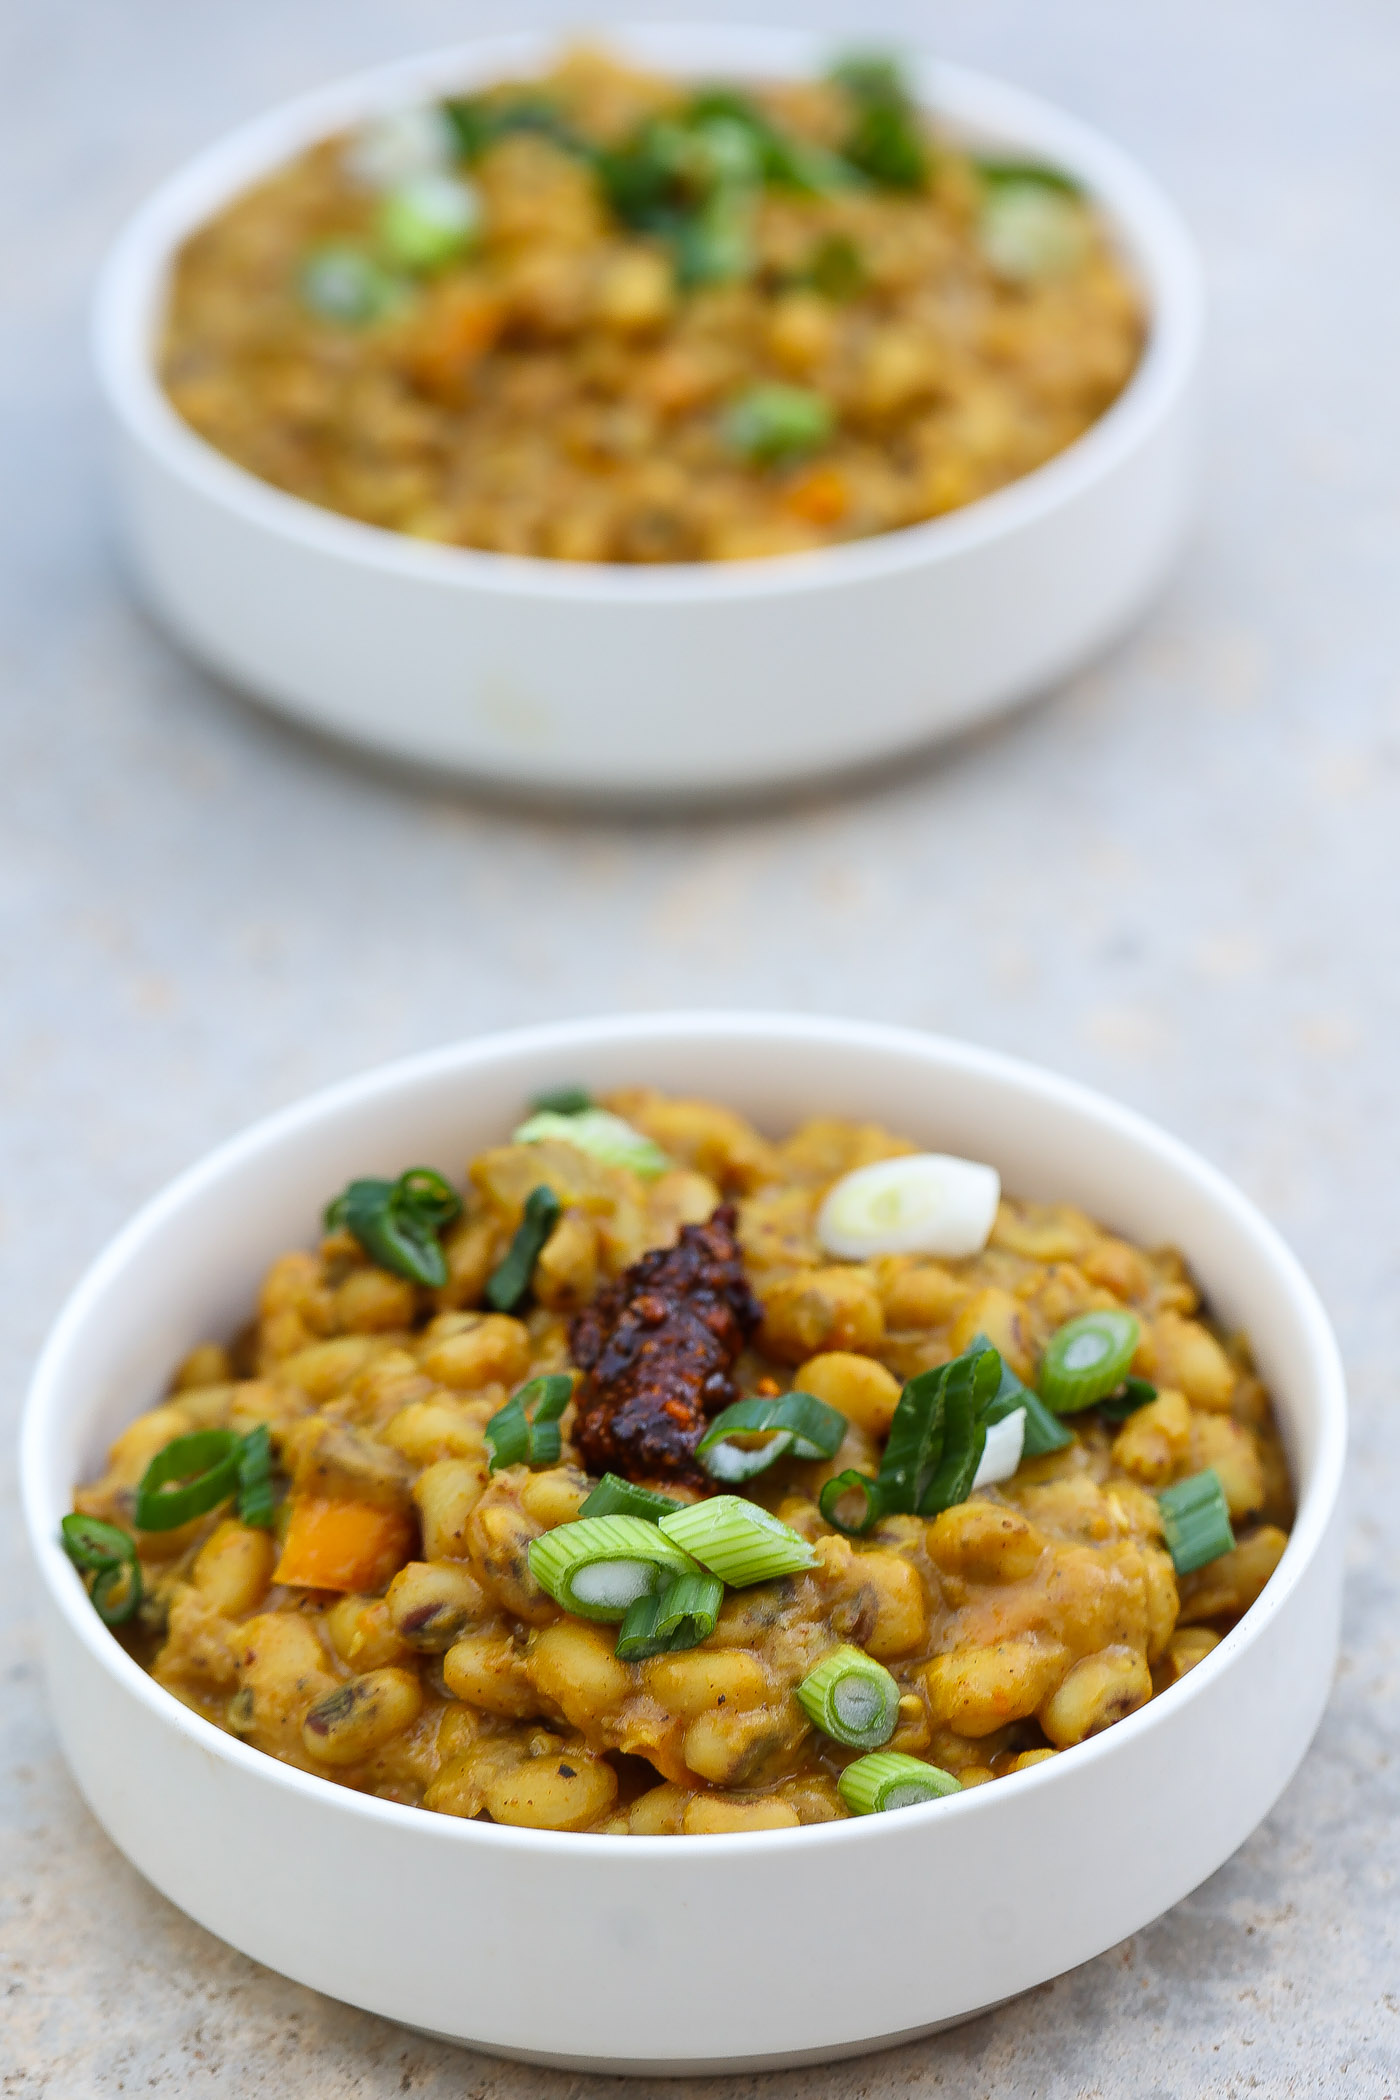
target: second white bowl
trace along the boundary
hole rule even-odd
[[[1089,1091],[985,1051],[882,1027],[786,1016],[678,1015],[564,1024],[464,1045],[380,1070],[287,1110],[226,1145],[149,1204],[95,1265],[64,1311],[35,1374],[24,1427],[23,1496],[41,1584],[44,1650],[59,1734],[81,1789],[117,1845],[174,1903],[253,1958],[318,1990],[417,2027],[503,2053],[600,2072],[666,2073],[750,2069],[851,2055],[971,2014],[1078,1964],[1135,1932],[1219,1867],[1268,1811],[1301,1759],[1327,1700],[1338,1641],[1345,1406],[1341,1368],[1326,1316],[1292,1255],[1239,1191],[1160,1130]],[[1181,1246],[1221,1318],[1247,1329],[1275,1399],[1300,1501],[1285,1557],[1253,1610],[1185,1680],[1100,1736],[1033,1769],[925,1808],[782,1832],[689,1839],[554,1834],[451,1819],[353,1792],[254,1751],[189,1711],[137,1666],[99,1621],[57,1538],[75,1483],[99,1472],[108,1441],[164,1390],[170,1367],[198,1339],[236,1329],[273,1254],[315,1238],[320,1200],[355,1173],[396,1173],[411,1159],[452,1167],[500,1136],[529,1094],[570,1081],[596,1090],[641,1082],[725,1100],[777,1132],[814,1112],[880,1119],[930,1146],[989,1160],[1018,1195],[1075,1202],[1135,1238]]]
[[[1201,297],[1194,251],[1173,208],[1135,163],[1091,130],[1039,100],[976,73],[924,61],[913,69],[919,93],[944,118],[989,147],[1062,165],[1100,202],[1145,293],[1151,328],[1143,360],[1122,396],[1088,433],[1047,466],[959,513],[848,546],[770,560],[646,569],[576,564],[436,547],[326,512],[261,482],[212,449],[175,415],[158,382],[156,351],[172,259],[186,236],[239,193],[314,141],[386,107],[540,68],[552,40],[530,34],[471,44],[370,72],[287,105],[234,133],[175,175],[128,224],[104,271],[96,312],[97,365],[116,435],[120,500],[134,568],[157,613],[211,667],[303,720],[399,757],[522,788],[577,796],[683,797],[770,787],[873,761],[950,733],[1060,678],[1115,636],[1157,588],[1183,533],[1193,482]],[[821,67],[829,38],[716,26],[609,29],[606,39],[640,61],[681,76],[796,77]]]

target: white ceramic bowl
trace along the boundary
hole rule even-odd
[[[1342,1371],[1327,1318],[1295,1259],[1241,1193],[1150,1123],[1077,1086],[987,1051],[852,1021],[719,1014],[603,1019],[498,1036],[389,1066],[283,1111],[227,1144],[152,1200],[100,1258],[64,1310],[35,1374],[24,1430],[22,1487],[43,1594],[44,1649],[60,1739],[86,1799],[120,1848],[173,1902],[252,1957],[321,1991],[433,2033],[534,2060],[622,2072],[720,2071],[851,2055],[962,2018],[1088,1959],[1147,1923],[1220,1865],[1268,1811],[1301,1759],[1327,1700],[1338,1639],[1345,1406]],[[1182,1246],[1221,1316],[1248,1329],[1274,1394],[1299,1493],[1298,1522],[1280,1567],[1256,1607],[1181,1684],[1094,1740],[1034,1769],[926,1808],[794,1831],[688,1840],[561,1835],[454,1820],[360,1795],[282,1765],[214,1728],[156,1686],[101,1625],[56,1540],[75,1483],[98,1472],[108,1441],[163,1390],[172,1364],[199,1338],[235,1329],[271,1256],[314,1237],[323,1196],[355,1173],[391,1173],[419,1158],[453,1169],[510,1125],[530,1092],[574,1080],[599,1089],[637,1081],[714,1095],[780,1132],[806,1113],[874,1114],[920,1141],[992,1161],[1019,1194],[1073,1200],[1136,1238]]]
[[[760,561],[651,568],[572,564],[437,547],[341,517],[279,492],[220,456],[178,418],[159,387],[153,360],[172,255],[186,236],[243,189],[314,140],[387,106],[537,68],[554,47],[544,36],[516,36],[415,58],[300,99],[235,132],[173,177],[130,222],[107,263],[96,308],[96,359],[116,434],[120,497],[131,555],[149,601],[174,632],[219,673],[308,722],[398,756],[526,789],[573,795],[675,797],[769,787],[874,760],[952,732],[1064,675],[1121,630],[1160,582],[1182,533],[1193,477],[1201,296],[1193,249],[1173,209],[1134,162],[1074,119],[997,81],[941,64],[916,67],[919,90],[944,117],[983,143],[1062,164],[1098,198],[1146,295],[1152,326],[1143,362],[1119,401],[1084,437],[1048,465],[962,512],[846,547]],[[829,56],[830,40],[798,33],[658,26],[605,32],[610,43],[679,76],[784,77],[811,72]]]

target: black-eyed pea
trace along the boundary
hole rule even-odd
[[[1020,1511],[979,1498],[956,1505],[940,1513],[927,1528],[926,1541],[929,1556],[940,1570],[972,1581],[1005,1583],[1023,1580],[1034,1571],[1045,1549],[1046,1539]]]
[[[1059,1643],[1030,1635],[970,1646],[934,1658],[922,1672],[932,1720],[965,1737],[982,1738],[1012,1721],[1033,1715],[1065,1673],[1067,1653]]]
[[[955,1317],[971,1295],[970,1285],[936,1262],[901,1256],[888,1256],[876,1263],[877,1284],[888,1330],[914,1330],[938,1327]]]
[[[1053,1748],[1041,1748],[1020,1753],[1015,1758],[1010,1768],[1012,1772],[1028,1770],[1055,1757],[1059,1753]],[[967,1784],[966,1776],[961,1774],[963,1786]]]
[[[438,1306],[452,1309],[474,1305],[480,1300],[491,1272],[499,1257],[497,1224],[490,1217],[462,1217],[444,1234],[442,1243],[449,1281],[434,1295]]]
[[[1184,1394],[1177,1389],[1160,1390],[1155,1399],[1132,1413],[1112,1443],[1111,1455],[1114,1463],[1147,1488],[1165,1486],[1190,1460],[1192,1436],[1192,1411]]]
[[[1239,1616],[1255,1602],[1277,1566],[1287,1545],[1287,1535],[1275,1526],[1263,1525],[1228,1553],[1181,1580],[1180,1624],[1188,1624],[1214,1618]]]
[[[711,1794],[695,1794],[690,1800],[681,1819],[682,1832],[687,1836],[784,1829],[799,1827],[800,1819],[796,1810],[790,1803],[774,1796],[763,1796],[747,1799]]]
[[[678,1785],[667,1782],[644,1793],[633,1802],[629,1811],[628,1822],[630,1835],[667,1836],[680,1834],[685,1811],[693,1797],[691,1791]]]
[[[563,1831],[581,1831],[610,1812],[617,1795],[617,1773],[606,1760],[581,1749],[568,1748],[530,1757],[490,1780],[485,1789],[485,1805],[495,1822],[518,1826]]]
[[[411,1493],[420,1515],[424,1554],[428,1560],[465,1559],[468,1555],[468,1523],[485,1489],[488,1475],[484,1458],[445,1459],[427,1467],[415,1482]]]
[[[809,1358],[795,1373],[794,1389],[810,1393],[841,1413],[865,1433],[881,1439],[886,1438],[902,1388],[898,1380],[874,1358],[844,1351],[828,1351]]]
[[[997,1286],[987,1286],[966,1302],[955,1320],[949,1336],[949,1347],[954,1356],[964,1351],[979,1334],[985,1335],[1022,1379],[1030,1381],[1034,1374],[1033,1350],[1024,1307],[1011,1293]]]
[[[377,1345],[372,1337],[361,1335],[343,1335],[331,1340],[315,1342],[277,1364],[277,1375],[280,1381],[296,1386],[312,1400],[321,1403],[333,1398],[347,1388],[376,1352]]]
[[[469,1747],[446,1760],[425,1790],[422,1805],[429,1810],[469,1819],[479,1815],[485,1803],[485,1792],[481,1762]]]
[[[916,1568],[900,1555],[876,1549],[860,1552],[855,1558],[855,1572],[862,1586],[872,1587],[876,1602],[875,1623],[861,1643],[869,1654],[882,1661],[909,1654],[924,1644],[928,1627],[928,1610],[924,1585]]]
[[[1171,1681],[1178,1681],[1206,1657],[1220,1642],[1221,1636],[1207,1627],[1184,1627],[1175,1632],[1167,1645],[1166,1657]]]
[[[897,1727],[886,1748],[900,1753],[918,1755],[927,1749],[931,1741],[932,1730],[924,1700],[918,1693],[906,1693],[899,1698]]]
[[[1143,1339],[1156,1367],[1148,1373],[1160,1384],[1181,1390],[1193,1407],[1215,1412],[1229,1412],[1237,1375],[1222,1346],[1201,1323],[1170,1312],[1159,1316]]]
[[[964,1790],[991,1782],[997,1776],[988,1765],[975,1765],[963,1766],[957,1774],[961,1786]]]
[[[589,1302],[597,1286],[599,1261],[599,1237],[596,1222],[578,1210],[564,1213],[538,1256],[531,1285],[537,1301],[553,1310],[570,1312]]]
[[[808,1268],[780,1282],[766,1297],[759,1347],[785,1361],[800,1365],[819,1353],[875,1350],[884,1336],[884,1316],[872,1271],[857,1264]]]
[[[174,1376],[173,1389],[178,1393],[210,1387],[216,1387],[232,1383],[236,1375],[229,1352],[225,1346],[213,1341],[200,1344],[185,1357]]]
[[[447,1650],[442,1663],[443,1680],[452,1695],[478,1710],[510,1718],[528,1718],[538,1713],[540,1700],[526,1668],[523,1654],[509,1635],[480,1633],[466,1636]]]
[[[109,1449],[107,1464],[107,1480],[113,1484],[134,1486],[140,1481],[151,1461],[174,1438],[186,1434],[191,1426],[191,1417],[179,1404],[168,1403],[139,1416],[121,1433]]]
[[[1179,1613],[1179,1594],[1174,1566],[1168,1553],[1160,1547],[1145,1544],[1140,1550],[1145,1584],[1148,1661],[1154,1664],[1168,1647]]]
[[[704,1781],[728,1787],[753,1783],[776,1750],[792,1737],[791,1723],[780,1710],[756,1706],[740,1709],[726,1706],[699,1714],[685,1729],[682,1746],[685,1768]]]
[[[1213,1467],[1221,1483],[1231,1519],[1236,1521],[1256,1513],[1265,1502],[1266,1484],[1258,1441],[1250,1429],[1225,1415],[1196,1413],[1191,1424],[1190,1465],[1192,1472]]]
[[[726,1707],[729,1711],[743,1711],[761,1705],[768,1695],[768,1681],[761,1663],[754,1655],[738,1648],[700,1649],[656,1657],[642,1667],[647,1690],[668,1711],[688,1720]]]
[[[468,1561],[489,1600],[513,1616],[534,1625],[548,1625],[558,1616],[558,1608],[537,1582],[529,1566],[529,1545],[543,1530],[508,1499],[486,1499],[477,1505],[467,1522]]]
[[[407,1661],[409,1652],[394,1628],[385,1599],[351,1593],[342,1597],[324,1613],[322,1624],[328,1638],[341,1659],[362,1671]]]
[[[599,1726],[606,1717],[616,1714],[634,1686],[633,1668],[618,1661],[614,1653],[615,1637],[611,1629],[572,1618],[564,1618],[532,1638],[526,1668],[539,1694],[558,1708],[573,1727],[584,1733]]]
[[[531,1473],[522,1485],[519,1498],[522,1509],[542,1530],[549,1530],[576,1518],[582,1503],[590,1491],[590,1482],[576,1467],[562,1466]]]
[[[505,1315],[487,1314],[474,1319],[472,1325],[434,1342],[421,1359],[423,1371],[438,1383],[455,1389],[470,1390],[494,1382],[512,1388],[527,1376],[530,1360],[529,1332],[522,1322]]]
[[[442,1653],[452,1646],[485,1611],[481,1589],[467,1569],[453,1562],[411,1562],[401,1569],[390,1584],[384,1602],[395,1633],[407,1646],[421,1653]]]
[[[276,1547],[269,1532],[228,1519],[220,1523],[200,1550],[192,1570],[193,1585],[219,1613],[237,1619],[258,1608],[269,1586],[276,1557]]]
[[[411,1327],[416,1311],[417,1293],[411,1282],[375,1265],[352,1270],[336,1288],[334,1295],[336,1322],[344,1332],[358,1334],[376,1333]]]
[[[1160,1541],[1164,1535],[1163,1519],[1156,1495],[1134,1482],[1115,1480],[1108,1484],[1104,1492],[1113,1518],[1123,1533],[1141,1541]]]
[[[421,1712],[424,1694],[415,1671],[390,1667],[367,1672],[321,1696],[308,1709],[301,1731],[306,1752],[318,1762],[340,1768],[361,1762],[413,1723]]]
[[[418,1400],[398,1411],[380,1433],[382,1441],[417,1465],[425,1467],[447,1458],[475,1457],[485,1451],[482,1427],[460,1407],[444,1401]]]
[[[1113,1645],[1076,1663],[1040,1708],[1038,1718],[1045,1733],[1058,1748],[1070,1747],[1088,1739],[1142,1706],[1152,1695],[1152,1680],[1145,1656],[1126,1645]]]

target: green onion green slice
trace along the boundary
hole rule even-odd
[[[881,187],[903,190],[921,189],[928,175],[929,153],[916,107],[895,60],[881,54],[852,54],[833,67],[832,81],[844,91],[852,107],[852,126],[841,150],[847,162]]]
[[[723,1599],[723,1585],[718,1577],[704,1572],[677,1574],[661,1588],[639,1596],[630,1606],[620,1628],[615,1650],[618,1659],[626,1662],[643,1660],[652,1655],[692,1648],[713,1634]]]
[[[548,1109],[538,1110],[512,1132],[513,1142],[529,1144],[549,1138],[558,1139],[611,1165],[628,1168],[644,1179],[653,1179],[671,1169],[672,1162],[662,1149],[620,1117],[594,1106],[562,1113]]]
[[[237,1515],[243,1523],[251,1527],[269,1529],[274,1525],[275,1501],[271,1477],[272,1458],[270,1432],[266,1424],[259,1424],[243,1437],[239,1460]]]
[[[151,1461],[136,1490],[134,1520],[138,1530],[150,1532],[175,1529],[208,1512],[238,1491],[244,1441],[231,1429],[200,1429],[173,1439]]]
[[[1097,1403],[1097,1411],[1106,1422],[1117,1424],[1124,1422],[1141,1407],[1148,1404],[1157,1397],[1157,1387],[1149,1380],[1131,1376],[1124,1380],[1120,1388]]]
[[[677,1499],[637,1485],[610,1472],[605,1474],[580,1507],[579,1517],[605,1516],[621,1514],[645,1518],[652,1522],[684,1505]]]
[[[623,1621],[631,1605],[679,1574],[701,1572],[686,1551],[645,1518],[621,1516],[579,1518],[530,1541],[529,1564],[536,1581],[567,1611],[598,1621]]]
[[[483,1433],[491,1452],[489,1470],[492,1474],[504,1467],[522,1463],[536,1470],[557,1464],[563,1448],[559,1420],[573,1393],[573,1379],[565,1374],[544,1374],[522,1385],[507,1403],[488,1422]]]
[[[1042,162],[1026,159],[987,157],[976,157],[973,163],[982,182],[993,188],[1002,185],[1033,185],[1052,190],[1071,197],[1082,197],[1082,187],[1075,179],[1059,168]]]
[[[130,1621],[140,1605],[144,1588],[134,1540],[123,1529],[97,1518],[72,1512],[61,1521],[61,1543],[68,1556],[79,1570],[94,1575],[89,1596],[103,1623],[114,1627]]]
[[[1185,1576],[1234,1549],[1235,1541],[1223,1486],[1214,1468],[1208,1468],[1160,1492],[1157,1499],[1163,1520],[1166,1543],[1177,1573]]]
[[[353,1181],[327,1208],[323,1219],[327,1230],[347,1230],[376,1264],[426,1288],[441,1288],[448,1280],[447,1264],[439,1240],[440,1231],[460,1214],[461,1200],[446,1180],[432,1168],[410,1168],[395,1181],[368,1178]]]
[[[898,1722],[899,1687],[890,1673],[858,1647],[844,1643],[825,1656],[797,1687],[797,1698],[813,1725],[840,1744],[868,1751],[888,1742]]]
[[[807,1570],[817,1559],[812,1544],[761,1506],[734,1495],[722,1495],[682,1508],[662,1518],[658,1527],[664,1536],[729,1585],[741,1587]]]
[[[1084,1313],[1061,1326],[1046,1345],[1040,1369],[1039,1392],[1048,1407],[1058,1415],[1081,1411],[1118,1389],[1128,1371],[1140,1339],[1140,1322],[1133,1313],[1113,1308]]]
[[[877,1481],[855,1469],[849,1469],[825,1483],[818,1498],[822,1517],[844,1536],[861,1536],[869,1532],[882,1513],[881,1495]]]
[[[486,1300],[497,1312],[512,1313],[521,1305],[529,1292],[535,1265],[562,1215],[562,1206],[558,1197],[550,1187],[542,1183],[530,1192],[523,1207],[522,1218],[506,1255],[488,1280],[485,1291]]]
[[[299,292],[304,305],[321,318],[347,326],[364,326],[389,317],[404,304],[407,294],[402,283],[370,257],[347,243],[331,243],[313,250],[303,261],[299,276]]]
[[[595,1104],[590,1094],[583,1088],[576,1086],[566,1086],[538,1093],[531,1098],[531,1107],[534,1112],[546,1112],[554,1115],[571,1117],[580,1115],[594,1108]]]
[[[732,402],[722,418],[722,436],[732,451],[754,464],[774,464],[800,457],[822,447],[830,438],[836,424],[831,405],[819,392],[778,383],[766,383],[753,387]]]
[[[838,1780],[838,1790],[847,1807],[856,1815],[878,1813],[915,1806],[962,1791],[960,1782],[948,1771],[902,1753],[879,1752],[859,1758],[844,1769]]]
[[[377,222],[378,241],[389,260],[402,269],[421,274],[435,272],[460,254],[477,234],[483,208],[474,185],[445,171],[430,171],[413,176],[390,191],[380,205]]]
[[[787,1454],[801,1460],[831,1458],[840,1447],[848,1428],[846,1417],[814,1396],[796,1391],[777,1397],[753,1397],[736,1402],[716,1416],[696,1448],[696,1457],[713,1478],[736,1483],[753,1477]],[[745,1445],[732,1441],[737,1436],[765,1436],[761,1444]]]

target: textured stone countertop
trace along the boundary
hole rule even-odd
[[[865,1013],[970,1036],[1084,1077],[1158,1117],[1239,1179],[1301,1251],[1339,1324],[1356,1403],[1349,1586],[1342,1671],[1316,1746],[1273,1814],[1231,1862],[1171,1915],[1087,1967],[955,2033],[847,2066],[664,2090],[782,2100],[1271,2094],[1400,2097],[1400,1583],[1397,1579],[1400,1311],[1394,1140],[1400,1093],[1400,418],[1396,406],[1399,23],[1381,0],[1233,0],[946,1],[924,25],[947,53],[1036,86],[1110,129],[1173,187],[1204,245],[1212,296],[1209,479],[1199,529],[1172,586],[1130,641],[1018,718],[883,781],[781,807],[666,822],[534,813],[396,778],[293,733],[195,670],[133,606],[114,559],[82,324],[94,264],[119,219],[155,179],[224,126],[342,69],[515,18],[494,0],[249,0],[217,10],[158,0],[20,2],[0,14],[0,203],[6,292],[0,384],[0,1369],[7,1417],[59,1298],[121,1219],[170,1174],[250,1118],[380,1058],[504,1024],[583,1011],[716,1002]],[[623,2084],[538,2071],[440,2047],[279,1980],[203,1934],[138,1879],[89,1818],[58,1759],[37,1667],[28,1574],[14,1522],[4,1530],[3,2093],[32,2100],[131,2093],[596,2100]],[[922,11],[887,0],[882,22],[917,29]]]

